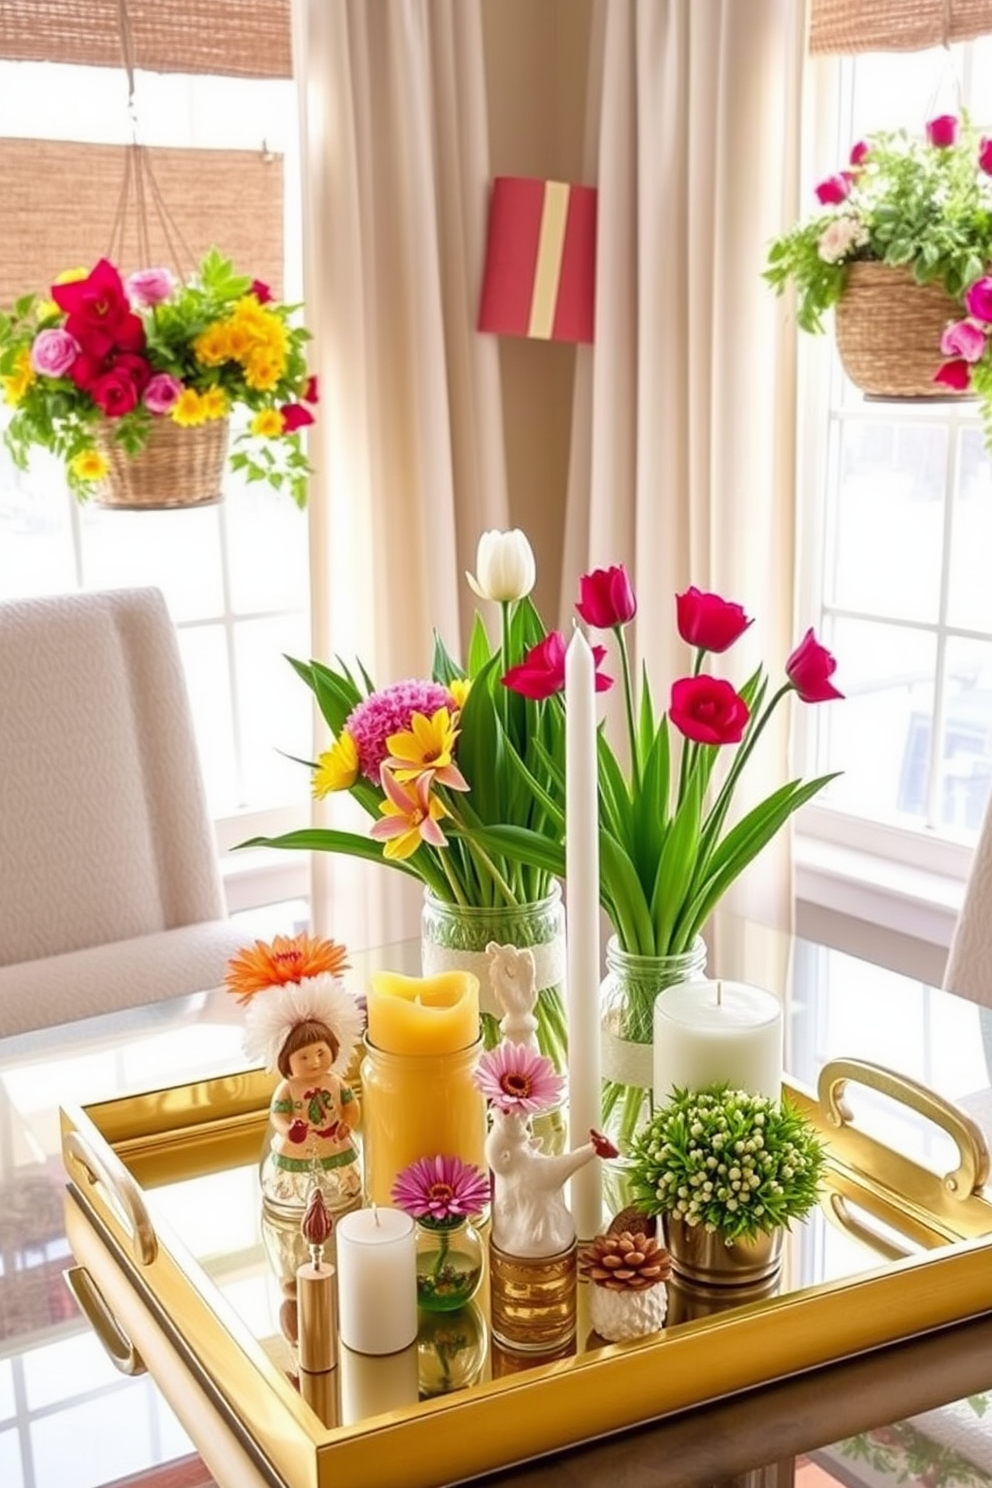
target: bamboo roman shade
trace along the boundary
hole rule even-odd
[[[7,307],[27,290],[45,291],[59,272],[76,266],[88,268],[108,252],[124,170],[125,147],[48,141],[5,139],[0,150],[0,200],[3,216],[0,257],[0,307]],[[234,261],[236,269],[268,283],[277,298],[281,298],[283,271],[283,158],[258,151],[201,150],[156,148],[148,150],[154,176],[176,228],[197,259],[213,245]],[[159,264],[186,272],[193,265],[175,265],[157,215],[149,210],[147,222],[151,251],[150,264],[138,257],[136,216],[125,219],[124,253],[114,259],[123,273]]]
[[[166,0],[126,0],[132,40],[134,67],[148,71],[258,77],[290,77],[292,73],[289,0]],[[119,0],[0,0],[0,55],[1,59],[114,67],[122,66]]]
[[[968,40],[992,31],[992,0],[871,0],[812,0],[810,22],[809,48],[812,53],[852,53],[864,51],[913,51]]]

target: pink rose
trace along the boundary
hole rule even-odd
[[[984,354],[986,343],[986,334],[980,327],[970,320],[963,320],[947,326],[941,337],[940,349],[942,354],[947,357],[960,358],[969,363],[977,362]]]
[[[984,276],[973,283],[967,291],[964,297],[965,306],[970,316],[985,324],[992,324],[992,277]]]
[[[125,369],[117,369],[106,372],[97,378],[89,389],[90,396],[108,418],[120,417],[129,412],[136,406],[138,399],[137,387],[132,376]]]
[[[981,138],[979,146],[978,164],[980,169],[987,174],[992,174],[992,138],[986,137]]]
[[[961,392],[970,388],[971,374],[969,363],[961,358],[945,362],[938,368],[933,377],[933,382],[957,392]]]
[[[950,115],[941,115],[929,121],[926,126],[927,141],[936,148],[948,148],[955,144],[958,134],[958,120],[956,116]]]
[[[68,372],[80,352],[80,345],[71,334],[61,329],[48,329],[40,332],[32,344],[30,355],[31,365],[38,374],[54,377],[61,377]]]
[[[180,380],[166,373],[157,373],[150,379],[144,393],[143,402],[153,415],[162,415],[168,413],[174,405],[183,389],[183,385]]]
[[[167,268],[139,270],[129,276],[125,282],[125,287],[131,304],[140,308],[150,308],[168,299],[173,292],[176,282],[174,275]]]
[[[785,667],[787,677],[802,701],[813,703],[844,697],[829,679],[836,668],[836,659],[815,637],[814,630],[810,628],[797,648],[790,654]]]
[[[866,141],[862,141],[857,142],[851,149],[849,160],[851,165],[854,169],[858,169],[863,165],[865,160],[869,153],[869,146]]]
[[[824,205],[837,205],[846,200],[850,193],[851,187],[851,173],[842,171],[826,178],[816,186],[815,193],[820,203]]]

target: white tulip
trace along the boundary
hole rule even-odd
[[[466,577],[471,588],[481,598],[503,603],[520,600],[530,593],[536,580],[536,566],[534,554],[528,539],[520,529],[508,531],[490,530],[482,534],[478,542],[476,565],[477,576],[467,572]]]

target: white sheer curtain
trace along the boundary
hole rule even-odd
[[[469,597],[461,575],[473,564],[479,531],[508,525],[497,342],[474,331],[490,176],[479,0],[294,0],[294,49],[302,109],[307,319],[315,334],[313,363],[321,378],[320,414],[310,446],[317,470],[310,507],[314,657],[360,657],[377,685],[428,673],[433,626],[456,651]],[[392,869],[318,853],[313,860],[312,924],[356,947],[416,933],[417,886]],[[348,802],[335,804],[335,821],[347,820]],[[326,735],[318,728],[317,749],[326,746]],[[367,817],[349,821],[364,831]]]
[[[674,595],[691,583],[741,602],[756,622],[727,659],[728,674],[739,683],[761,658],[776,677],[795,639],[794,333],[785,311],[760,278],[768,243],[795,216],[804,7],[787,0],[595,0],[589,119],[589,174],[599,188],[596,344],[579,352],[564,553],[563,603],[576,594],[576,576],[590,567],[625,561],[634,578],[639,604],[635,648],[648,667],[658,707],[666,705],[669,682],[684,673],[688,658],[675,629]],[[733,893],[734,907],[771,923],[788,924],[792,902],[789,839],[784,831],[748,871]],[[787,708],[748,765],[755,800],[789,779]]]

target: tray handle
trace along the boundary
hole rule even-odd
[[[831,1126],[842,1127],[851,1121],[852,1114],[844,1099],[847,1084],[852,1081],[879,1092],[913,1109],[946,1131],[955,1142],[958,1150],[958,1166],[942,1178],[943,1185],[952,1194],[961,1199],[969,1198],[987,1182],[990,1171],[990,1154],[983,1131],[969,1115],[931,1090],[908,1077],[872,1063],[855,1059],[838,1059],[827,1062],[820,1071],[817,1089],[818,1099]]]
[[[120,1215],[128,1232],[134,1257],[140,1265],[147,1266],[155,1260],[158,1248],[157,1237],[140,1189],[132,1176],[112,1151],[99,1155],[79,1130],[71,1130],[64,1136],[65,1151],[83,1167],[90,1184],[101,1183]]]
[[[83,1266],[73,1266],[63,1271],[64,1279],[80,1309],[93,1329],[114,1366],[122,1375],[135,1376],[146,1373],[146,1366],[134,1345],[117,1320],[89,1272]]]

